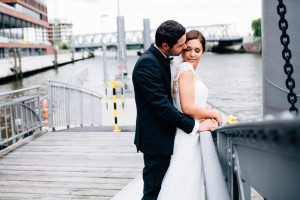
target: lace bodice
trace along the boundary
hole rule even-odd
[[[206,102],[208,94],[208,92],[207,88],[203,83],[198,75],[195,71],[191,63],[185,62],[183,62],[179,64],[179,66],[176,71],[173,80],[173,98],[174,104],[178,110],[182,112],[182,111],[179,94],[179,83],[178,83],[180,75],[185,72],[188,71],[192,71],[194,75],[194,79],[195,97],[194,104],[199,106],[204,107],[206,106]]]

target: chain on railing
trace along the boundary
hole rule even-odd
[[[39,86],[35,87],[17,90],[12,91],[3,93],[0,94],[0,150],[5,148],[15,143],[21,139],[33,134],[36,130],[40,129],[43,125],[41,118],[41,108],[39,92]]]
[[[298,110],[295,106],[295,105],[297,101],[297,96],[294,92],[295,85],[295,81],[292,77],[293,71],[294,71],[293,66],[290,62],[290,60],[292,57],[292,53],[288,46],[290,43],[290,38],[288,34],[287,33],[288,26],[288,22],[285,18],[285,14],[287,13],[287,10],[285,5],[282,0],[278,0],[279,2],[278,6],[277,7],[277,12],[280,17],[279,24],[278,22],[279,28],[282,32],[281,36],[280,37],[280,41],[284,48],[282,51],[282,56],[285,61],[284,70],[284,71],[287,76],[286,82],[286,86],[289,90],[289,92],[287,96],[288,101],[291,105],[289,111],[294,114],[297,115],[299,114]]]

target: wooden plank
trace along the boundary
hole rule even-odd
[[[48,200],[65,200],[74,199],[93,200],[110,200],[111,198],[112,197],[96,196],[88,195],[84,196],[80,195],[81,196],[75,195],[70,195],[72,194],[66,195],[65,195],[50,194],[46,195],[44,193],[42,198],[40,194],[27,194],[25,198],[23,194],[24,193],[4,193],[0,195],[0,200],[41,200],[39,199]]]
[[[110,199],[133,179],[142,172],[143,163],[142,154],[136,152],[135,146],[133,145],[134,133],[115,133],[105,132],[101,133],[89,132],[84,133],[78,132],[52,132],[43,135],[30,143],[15,150],[0,159],[0,200],[29,199],[39,199],[43,200],[50,199],[90,199],[105,200]]]
[[[0,165],[0,170],[4,170],[19,171],[19,170],[24,171],[47,171],[72,172],[82,172],[91,171],[96,173],[99,172],[105,172],[109,173],[120,172],[127,173],[133,171],[137,172],[137,173],[141,172],[141,169],[139,168],[102,168],[98,167],[94,168],[78,167],[77,166],[63,167],[59,167],[39,166],[22,166],[4,165]]]

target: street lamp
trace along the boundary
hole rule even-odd
[[[104,39],[103,41],[104,35],[103,20],[103,18],[109,16],[107,14],[101,15],[101,43],[103,55],[103,64],[104,80],[105,84],[108,80],[107,76],[106,61],[106,45],[104,45]]]

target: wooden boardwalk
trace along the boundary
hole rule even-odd
[[[50,132],[41,136],[27,144],[0,158],[0,200],[17,200],[32,199],[50,200],[89,199],[106,200],[110,199],[133,179],[142,172],[143,163],[142,154],[137,152],[133,143],[135,133],[131,132],[112,133],[114,132]]]

